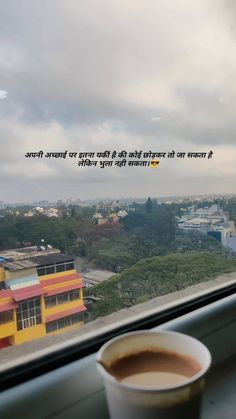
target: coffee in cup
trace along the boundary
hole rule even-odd
[[[132,332],[113,339],[104,345],[97,354],[98,367],[104,379],[111,419],[199,419],[201,414],[201,399],[204,383],[204,377],[211,363],[211,357],[207,348],[199,341],[189,336],[173,332],[145,331],[141,332]]]
[[[148,350],[128,355],[120,359],[116,360],[108,367],[103,365],[106,370],[119,381],[123,383],[127,383],[145,387],[174,385],[185,382],[188,378],[192,377],[201,370],[201,366],[194,358],[180,355],[175,352],[159,350],[154,351]]]

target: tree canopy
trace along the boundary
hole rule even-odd
[[[141,260],[130,268],[98,285],[86,289],[85,295],[95,295],[100,300],[91,307],[91,318],[110,314],[114,311],[146,301],[152,298],[176,291],[198,283],[212,279],[224,273],[228,273],[236,270],[236,256],[227,257],[207,252],[202,253],[175,253],[164,256],[158,256]]]

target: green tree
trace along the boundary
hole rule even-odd
[[[113,277],[99,285],[87,289],[84,293],[96,296],[100,302],[99,304],[95,303],[92,319],[98,316],[110,314],[116,310],[134,305],[140,302],[147,301],[152,298],[169,293],[180,290],[189,286],[214,278],[223,273],[228,273],[236,270],[236,256],[226,257],[208,252],[202,253],[175,253],[164,256],[159,256],[140,260],[140,261],[124,271],[119,275]]]

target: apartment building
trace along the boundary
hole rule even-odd
[[[80,327],[84,321],[84,314],[86,310],[83,300],[83,281],[79,273],[77,273],[74,267],[74,259],[69,256],[62,254],[58,249],[33,247],[10,250],[0,252],[0,348],[21,343],[46,336],[63,332],[72,329]]]

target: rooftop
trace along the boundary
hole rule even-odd
[[[10,261],[6,260],[8,261],[2,261],[0,262],[1,266],[10,271],[15,271],[23,269],[33,268],[37,266],[37,263],[33,262],[30,260],[21,260],[16,262],[14,261]]]
[[[42,253],[37,255],[37,256],[30,258],[31,261],[35,263],[36,263],[37,266],[41,266],[50,265],[56,263],[60,263],[72,261],[75,259],[71,256],[68,256],[64,254],[60,253],[54,254],[45,254],[43,251]]]
[[[40,254],[47,255],[60,253],[60,250],[51,247],[49,248],[42,249],[43,246],[39,247],[40,246],[32,246],[28,247],[20,248],[16,249],[12,249],[0,251],[0,258],[9,259],[15,261],[24,259],[28,259],[34,256],[38,256]]]
[[[117,274],[115,273],[110,271],[102,270],[92,270],[88,272],[83,272],[83,277],[84,281],[94,285],[101,283],[113,276]]]
[[[30,247],[0,251],[0,265],[6,269],[10,271],[14,271],[31,268],[65,262],[73,261],[73,257],[62,254],[59,249],[53,248],[52,247],[43,249],[39,247],[35,246]]]

